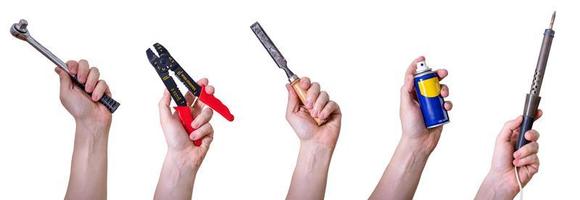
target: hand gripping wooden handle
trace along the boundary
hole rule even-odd
[[[290,83],[294,90],[297,94],[303,105],[307,104],[306,103],[306,91],[302,88],[300,87],[299,82],[300,84],[300,80],[299,78],[294,80]],[[320,126],[322,123],[320,119],[318,118],[314,118],[315,122]]]

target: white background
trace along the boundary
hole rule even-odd
[[[66,191],[74,137],[74,122],[58,100],[58,76],[53,71],[54,65],[27,44],[11,37],[8,28],[21,18],[27,18],[32,35],[64,60],[84,58],[101,70],[102,77],[110,84],[114,96],[122,105],[115,114],[109,140],[108,195],[111,199],[151,199],[154,192],[166,148],[158,120],[158,104],[164,86],[148,62],[144,51],[156,42],[161,42],[196,80],[206,76],[217,89],[216,95],[230,107],[237,119],[231,124],[216,114],[212,121],[216,134],[211,149],[198,174],[194,190],[194,199],[281,199],[285,197],[298,151],[298,140],[284,118],[286,102],[285,75],[276,66],[248,27],[258,20],[288,60],[290,66],[298,75],[310,77],[321,84],[340,105],[344,114],[341,133],[329,173],[326,198],[331,199],[365,199],[371,193],[389,161],[401,135],[398,111],[399,91],[405,69],[416,56],[425,55],[430,66],[448,68],[450,76],[442,82],[449,85],[454,108],[437,148],[430,158],[416,193],[416,199],[469,199],[474,196],[490,165],[495,138],[504,122],[521,114],[525,96],[529,89],[542,37],[553,10],[558,11],[555,27],[556,33],[541,95],[545,116],[533,126],[541,133],[541,169],[526,189],[526,199],[578,199],[576,180],[580,179],[576,146],[580,138],[577,128],[580,96],[576,90],[579,71],[577,57],[580,31],[578,5],[572,1],[516,2],[501,1],[465,2],[400,1],[392,2],[231,1],[175,2],[157,0],[128,2],[112,1],[3,1],[0,5],[0,47],[2,61],[0,111],[0,199],[61,199]]]

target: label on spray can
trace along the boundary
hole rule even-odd
[[[438,75],[429,68],[424,61],[417,63],[416,73],[414,79],[414,84],[417,97],[421,110],[426,127],[429,128],[440,126],[449,122],[448,114],[444,107],[444,99],[440,94],[441,88],[439,83],[439,79]]]

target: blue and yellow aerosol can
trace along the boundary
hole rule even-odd
[[[449,117],[447,112],[444,107],[444,100],[440,93],[441,92],[441,88],[438,75],[428,67],[425,61],[417,62],[416,72],[414,78],[414,84],[417,97],[423,117],[426,128],[432,128],[440,126],[449,122]]]

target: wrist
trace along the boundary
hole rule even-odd
[[[334,149],[334,148],[326,145],[322,145],[317,143],[301,142],[300,149],[298,159],[299,163],[305,164],[308,168],[313,168],[307,170],[311,170],[315,168],[320,169],[328,168]]]
[[[315,142],[309,141],[301,141],[300,144],[300,152],[303,153],[313,155],[325,155],[323,156],[328,157],[332,156],[332,154],[334,150],[334,146],[332,145],[323,144]]]
[[[430,155],[433,151],[435,147],[435,145],[431,145],[430,143],[426,142],[422,139],[410,138],[404,136],[400,139],[399,144],[399,148],[404,151],[412,154],[420,158],[424,158],[426,160]]]
[[[165,162],[170,162],[167,164],[169,164],[177,169],[181,172],[187,173],[191,173],[196,174],[200,166],[200,163],[196,163],[196,162],[193,158],[191,151],[184,151],[168,150],[166,155]]]
[[[76,121],[75,141],[76,145],[81,145],[83,146],[88,145],[94,147],[103,146],[107,147],[108,138],[109,126],[100,126],[93,124],[85,122]]]
[[[173,151],[169,150],[166,155],[155,193],[154,199],[191,199],[192,192],[197,172],[197,167],[194,166],[189,157],[185,152]]]
[[[485,178],[480,188],[476,199],[511,199],[515,198],[518,189],[513,187],[508,178],[494,172],[489,172]]]
[[[82,116],[73,116],[78,127],[78,125],[80,125],[86,127],[92,127],[105,129],[106,127],[107,129],[110,127],[112,120],[112,116],[110,113],[102,114],[98,114],[92,113],[94,114],[89,114]]]
[[[108,134],[111,124],[111,120],[104,120],[82,119],[75,119],[75,124],[78,131],[80,129],[89,133],[96,134]]]
[[[426,164],[431,152],[425,148],[417,147],[421,144],[414,143],[416,142],[402,139],[399,143],[392,158],[389,164],[388,169],[395,173],[401,175],[400,179],[410,174],[413,175],[421,174]]]

